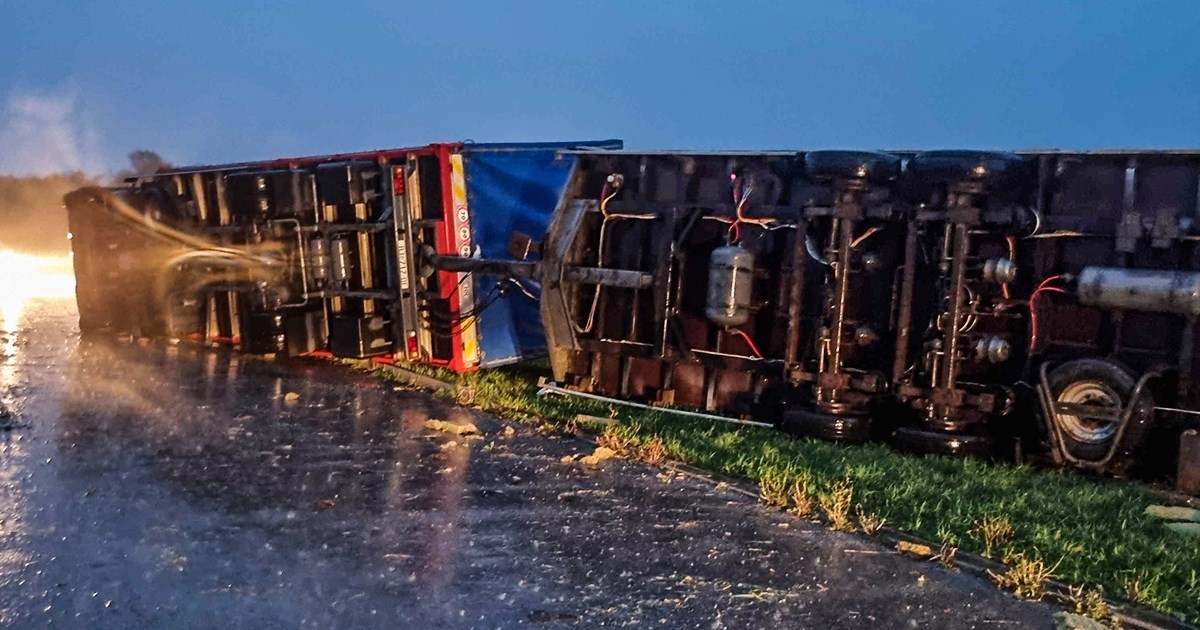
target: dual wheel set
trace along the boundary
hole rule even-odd
[[[1108,359],[1084,358],[1063,362],[1045,371],[1045,377],[1026,402],[1015,407],[1012,422],[1006,427],[1000,426],[992,433],[954,434],[911,425],[896,426],[886,420],[903,416],[907,410],[895,405],[879,405],[870,410],[851,415],[830,413],[810,408],[790,407],[783,414],[782,428],[796,435],[846,443],[864,443],[872,440],[893,442],[910,452],[953,456],[966,455],[989,458],[1011,455],[1017,436],[1028,433],[1026,424],[1036,422],[1038,430],[1034,440],[1048,444],[1050,458],[1057,463],[1110,474],[1122,474],[1136,462],[1136,452],[1145,441],[1153,425],[1155,408],[1153,396],[1146,386],[1147,379],[1139,378],[1128,368]],[[994,421],[1002,425],[1006,419],[1000,418]]]
[[[833,208],[806,212],[802,229],[821,255],[797,260],[799,277],[813,264],[820,270],[820,308],[811,352],[799,352],[788,373],[798,395],[781,415],[782,428],[796,434],[841,442],[892,441],[905,450],[930,454],[994,457],[1011,454],[1018,441],[1048,444],[1052,458],[1066,464],[1110,472],[1123,471],[1149,431],[1155,411],[1147,385],[1157,374],[1138,376],[1116,361],[1097,357],[1044,360],[1029,341],[1032,279],[1018,276],[1018,245],[1041,219],[1032,208],[1029,160],[1012,154],[956,151],[924,152],[905,159],[885,153],[817,151],[805,155],[806,176],[833,189]],[[891,308],[881,304],[877,278],[892,273]]]

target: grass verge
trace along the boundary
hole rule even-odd
[[[1136,604],[1192,622],[1200,621],[1200,544],[1196,539],[1170,531],[1159,521],[1142,513],[1156,499],[1135,483],[1090,479],[1077,474],[963,459],[909,456],[880,445],[851,446],[792,438],[776,431],[634,409],[615,410],[601,402],[555,396],[536,397],[536,379],[547,374],[544,366],[526,364],[463,375],[425,368],[422,372],[475,389],[474,405],[503,417],[598,431],[598,427],[575,427],[577,414],[616,418],[619,423],[604,428],[605,440],[621,443],[626,452],[651,453],[654,459],[670,458],[720,474],[752,481],[764,489],[763,502],[807,516],[818,506],[840,529],[851,527],[849,514],[869,515],[864,527],[885,521],[891,527],[942,545],[1000,560],[1020,558],[1030,577],[1012,574],[1022,596],[1037,597],[1037,589],[1030,585],[1050,577],[1106,593],[1123,593]]]

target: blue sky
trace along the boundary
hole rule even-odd
[[[800,148],[1007,148],[1200,147],[1200,6],[1192,2],[800,2],[566,1],[326,3],[276,3],[236,1],[79,3],[0,1],[0,171],[116,168],[129,149],[153,148],[177,163],[226,161],[456,140],[509,141],[621,137],[633,148],[733,149]]]

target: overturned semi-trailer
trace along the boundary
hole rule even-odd
[[[559,386],[595,395],[744,415],[805,435],[836,440],[888,439],[923,453],[1002,455],[1036,452],[1077,467],[1120,473],[1138,461],[1180,468],[1181,489],[1200,494],[1195,332],[1200,310],[1200,153],[1135,151],[998,153],[969,151],[664,153],[624,152],[612,142],[564,145],[436,145],[418,149],[166,171],[116,190],[85,189],[69,196],[83,330],[112,328],[137,334],[237,340],[245,350],[294,354],[326,349],[343,356],[375,355],[464,369],[510,362],[545,346]]]

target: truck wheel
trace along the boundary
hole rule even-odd
[[[797,435],[831,441],[854,443],[861,443],[870,440],[872,428],[870,416],[864,415],[836,415],[824,413],[816,410],[795,408],[784,412],[782,425],[785,431]]]
[[[810,178],[841,178],[864,179],[873,183],[883,183],[899,177],[901,173],[901,158],[887,153],[863,151],[821,150],[805,153],[805,169]]]
[[[1060,404],[1095,405],[1121,413],[1129,403],[1136,383],[1134,376],[1126,369],[1110,361],[1092,358],[1071,360],[1054,368],[1047,376],[1051,399]],[[1093,462],[1103,459],[1112,447],[1119,428],[1119,421],[1080,416],[1067,413],[1056,413],[1051,419],[1062,437],[1064,448],[1076,459]],[[1153,404],[1147,393],[1143,392],[1127,427],[1119,451],[1110,464],[1110,468],[1119,471],[1132,463],[1132,453],[1142,442],[1150,426],[1153,415]]]
[[[911,174],[926,182],[943,181],[979,181],[989,185],[1000,183],[1026,167],[1027,161],[1019,156],[1012,153],[951,150],[936,150],[917,154],[908,162],[908,169]]]

